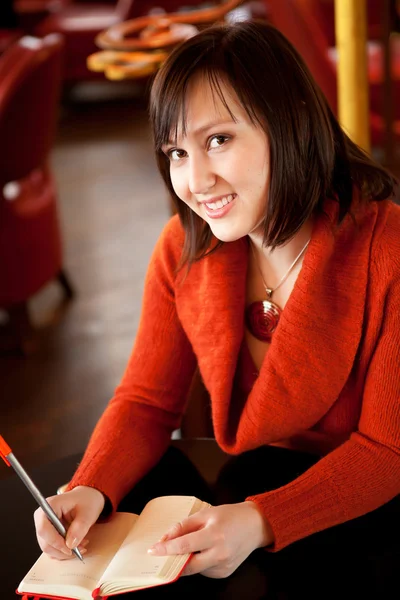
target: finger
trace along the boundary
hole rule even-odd
[[[196,553],[192,555],[189,561],[182,572],[182,576],[185,576],[203,573],[215,567],[215,561],[212,550],[204,550],[206,551]]]
[[[90,508],[82,508],[77,512],[75,514],[75,505],[73,508],[73,518],[71,519],[67,528],[67,533],[65,541],[67,548],[74,549],[80,545],[85,538],[94,521],[94,517]]]
[[[34,518],[39,545],[42,551],[58,558],[65,558],[71,556],[71,552],[65,543],[65,539],[59,534],[55,528],[49,521],[41,509],[37,509],[34,514]]]
[[[43,538],[38,535],[37,537],[39,545],[42,551],[51,557],[60,560],[66,560],[73,557],[72,551],[68,549],[65,545],[63,538],[61,538],[62,542],[58,542],[58,540],[52,540],[49,542],[47,538]]]
[[[168,529],[166,533],[160,538],[159,542],[163,542],[167,540],[182,536],[183,535],[190,532],[187,526],[185,527],[183,523],[182,522],[178,522]]]
[[[40,508],[35,511],[34,516],[35,525],[38,539],[42,539],[42,544],[39,543],[43,551],[48,552],[42,548],[50,547],[62,552],[67,556],[71,556],[70,551],[78,546],[85,537],[93,521],[93,517],[88,510],[81,510],[78,516],[73,519],[67,530],[66,540],[60,535],[49,521],[42,509]],[[74,498],[68,497],[53,496],[47,499],[48,502],[61,521],[65,523],[76,512],[76,506]]]
[[[86,509],[82,508],[74,517],[67,528],[67,533],[65,543],[68,549],[72,549],[77,548],[82,542],[85,538],[94,521],[93,515],[91,511]]]
[[[75,554],[70,550],[64,546],[60,548],[49,545],[46,541],[41,538],[37,538],[42,551],[52,558],[59,560],[68,560],[74,558]],[[87,554],[87,545],[89,544],[89,540],[84,540],[79,546],[78,548],[82,555]]]
[[[64,556],[64,555],[60,558],[54,556],[50,556],[50,558],[53,558],[59,560],[70,560],[76,557],[76,555],[72,552],[71,551],[71,556]],[[84,556],[87,552],[88,551],[87,548],[79,546],[79,550],[81,555]]]
[[[163,542],[169,540],[194,532],[206,526],[209,516],[201,511],[199,512],[187,518],[180,522],[176,523],[160,538],[159,542]]]
[[[202,551],[208,549],[212,544],[209,534],[204,528],[199,530],[164,542],[159,542],[147,549],[149,554],[162,556],[167,555],[179,555]]]
[[[89,545],[89,541],[88,539],[84,539],[77,547],[77,548],[81,553],[82,554],[86,553],[88,548],[86,547]]]

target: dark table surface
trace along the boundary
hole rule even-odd
[[[400,568],[400,521],[399,503],[396,499],[380,510],[347,524],[311,536],[275,553],[257,550],[229,578],[217,580],[198,575],[183,578],[172,584],[121,596],[121,598],[186,598],[190,593],[209,598],[257,600],[263,598],[270,600],[309,599],[314,598],[319,600],[353,598],[373,598],[377,600],[397,597],[398,584]],[[273,468],[276,456],[268,449],[262,448],[240,457],[229,457],[220,450],[214,440],[175,440],[161,463],[135,490],[134,499],[128,497],[119,508],[139,511],[150,498],[166,494],[184,494],[193,495],[216,504],[241,501],[248,495],[266,489],[263,480]],[[32,514],[36,508],[35,502],[18,478],[14,475],[0,482],[1,511],[0,516],[0,600],[16,599],[15,589],[41,552],[36,541]],[[80,456],[71,456],[31,471],[30,475],[45,496],[53,495],[58,487],[68,481],[80,460]],[[286,469],[281,460],[279,471]],[[305,457],[303,470],[309,466]]]

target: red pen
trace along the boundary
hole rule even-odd
[[[67,531],[64,526],[44,497],[40,492],[16,458],[13,454],[11,449],[2,436],[0,434],[0,454],[7,466],[11,466],[31,493],[45,513],[49,520],[61,536],[62,535],[65,539]],[[83,558],[78,548],[75,548],[71,551],[83,562]]]
[[[3,437],[0,434],[0,454],[7,466],[11,466],[9,460],[8,462],[7,457],[11,452],[12,453],[11,449],[5,441]]]

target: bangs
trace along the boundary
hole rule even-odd
[[[163,145],[176,144],[179,131],[185,137],[187,129],[187,97],[189,85],[197,78],[202,78],[205,86],[209,87],[215,101],[218,97],[234,122],[237,120],[223,92],[222,85],[227,82],[229,88],[235,91],[235,77],[225,58],[225,53],[222,44],[219,46],[211,45],[206,48],[202,47],[202,52],[197,52],[197,57],[191,61],[186,52],[182,54],[172,53],[157,74],[151,89],[150,104],[150,118],[153,132],[155,151],[159,154]],[[260,123],[250,98],[242,97],[247,95],[236,92],[240,104],[245,110],[253,124]]]
[[[228,103],[221,87],[222,78],[227,79],[225,73],[221,74],[214,68],[208,64],[207,67],[198,68],[190,73],[186,72],[184,78],[182,77],[180,81],[173,76],[166,77],[164,81],[164,85],[157,90],[153,87],[153,92],[152,105],[155,109],[152,114],[155,148],[157,152],[161,151],[162,146],[170,143],[176,144],[179,131],[182,136],[186,136],[187,126],[187,95],[189,84],[193,82],[196,77],[202,78],[205,86],[209,86],[215,103],[217,96],[235,123],[237,120]],[[172,81],[176,85],[168,85],[167,81]],[[157,94],[156,106],[154,106],[155,102],[156,92]]]

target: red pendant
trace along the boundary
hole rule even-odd
[[[271,342],[272,336],[278,324],[282,310],[274,303],[269,300],[259,301],[254,302],[247,307],[245,315],[246,320],[246,324],[249,330],[254,337],[263,342]]]

